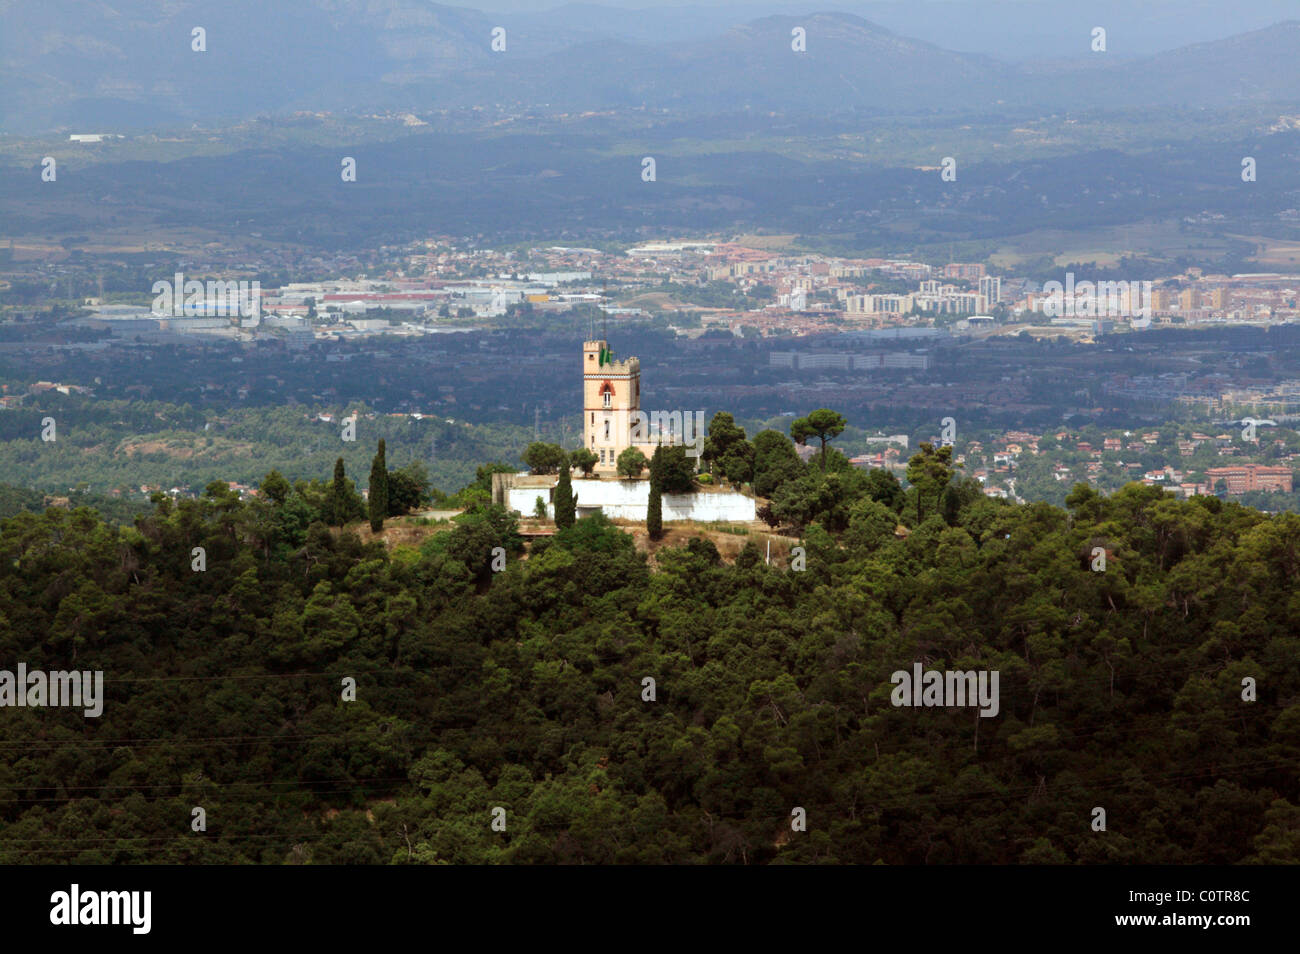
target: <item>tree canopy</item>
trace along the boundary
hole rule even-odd
[[[802,446],[811,438],[817,438],[821,444],[821,470],[826,471],[826,452],[829,441],[843,432],[848,423],[842,414],[822,407],[812,412],[806,417],[795,419],[791,425],[791,437]]]
[[[153,511],[122,528],[83,508],[19,514],[0,523],[0,652],[33,668],[103,670],[107,690],[102,718],[63,708],[9,708],[0,724],[4,859],[56,863],[1031,863],[1300,864],[1300,782],[1295,745],[1300,684],[1300,601],[1291,596],[1300,564],[1300,515],[1269,515],[1212,497],[1178,500],[1157,488],[1131,485],[1108,497],[1076,487],[1066,509],[993,500],[952,480],[918,512],[888,481],[831,465],[789,480],[790,508],[802,508],[801,563],[749,542],[731,559],[703,536],[640,553],[631,535],[597,514],[525,547],[513,515],[484,503],[415,543],[390,547],[326,525],[336,482],[304,481],[246,501],[216,481],[195,501],[157,497]],[[999,672],[1000,712],[988,719],[969,706],[894,706],[892,673],[927,669]],[[209,831],[193,838],[189,812],[205,807]],[[1106,809],[1107,832],[1091,830],[1093,808]],[[805,809],[808,831],[791,831],[793,808]],[[491,830],[492,808],[505,808],[507,830]]]

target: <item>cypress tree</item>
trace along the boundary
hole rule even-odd
[[[576,517],[576,507],[572,492],[570,469],[567,454],[565,460],[561,463],[559,471],[559,480],[556,488],[554,501],[555,523],[558,529],[566,529],[574,524]]]
[[[662,515],[662,498],[661,483],[665,465],[665,459],[662,453],[663,447],[656,447],[650,466],[651,472],[649,497],[646,522],[647,532],[651,540],[658,540],[663,536]]]
[[[373,460],[370,475],[368,499],[368,509],[370,525],[373,532],[378,532],[382,529],[388,506],[388,495],[387,472],[385,452],[385,441],[381,438],[378,442],[378,450]]]
[[[329,521],[331,525],[342,527],[346,523],[350,512],[350,503],[347,491],[344,459],[340,456],[336,462],[329,500]]]

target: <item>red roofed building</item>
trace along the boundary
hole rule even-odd
[[[1257,464],[1244,464],[1236,466],[1215,468],[1206,470],[1207,482],[1211,488],[1216,488],[1221,479],[1224,483],[1228,494],[1240,494],[1252,491],[1272,491],[1291,492],[1293,484],[1293,473],[1290,468],[1268,466]]]

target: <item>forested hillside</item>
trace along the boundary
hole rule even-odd
[[[501,424],[451,423],[442,419],[378,415],[363,408],[242,407],[223,414],[197,412],[189,406],[164,402],[100,401],[57,395],[35,407],[15,409],[0,415],[0,473],[8,484],[64,495],[79,485],[102,498],[115,491],[123,498],[112,511],[116,517],[139,501],[142,485],[199,493],[211,481],[251,483],[273,468],[294,479],[323,475],[341,452],[351,471],[360,472],[368,463],[377,439],[386,439],[395,464],[422,463],[435,486],[449,491],[472,480],[477,467],[487,461],[513,455],[533,429]],[[348,413],[359,416],[358,441],[340,441],[341,421]],[[41,441],[41,420],[48,414],[58,421],[57,441]],[[324,422],[316,416],[328,409],[338,421]],[[20,509],[0,503],[0,516]]]
[[[513,516],[482,505],[417,548],[362,544],[353,529],[330,530],[297,492],[245,503],[216,483],[200,501],[164,501],[132,528],[113,528],[87,509],[17,515],[0,525],[0,656],[5,667],[103,669],[108,693],[102,718],[63,708],[0,710],[0,860],[8,862],[402,863],[549,862],[622,863],[1175,863],[1300,862],[1300,596],[1300,516],[1270,516],[1210,497],[1183,502],[1136,484],[1106,499],[1079,487],[1064,510],[1042,504],[1018,507],[959,490],[941,455],[924,448],[909,492],[881,477],[810,470],[774,495],[785,515],[800,512],[806,569],[770,565],[752,543],[728,566],[707,541],[640,554],[626,533],[597,515],[524,549]],[[999,671],[1000,712],[891,706],[892,671],[927,668]],[[806,809],[807,831],[791,831],[793,809]],[[190,830],[195,807],[205,809],[207,831]],[[1257,681],[1258,701],[1243,701],[1244,678]],[[1092,830],[1093,808],[1106,809],[1106,831]],[[192,570],[194,547],[205,548],[206,570]],[[504,808],[505,831],[492,830],[494,808]],[[491,569],[496,546],[506,551],[505,569]],[[356,679],[355,701],[345,701],[345,678]]]

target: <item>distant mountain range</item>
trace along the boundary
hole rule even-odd
[[[1038,108],[1056,111],[1113,107],[1168,106],[1222,108],[1249,102],[1300,103],[1300,21],[1290,21],[1230,38],[1140,58],[1087,52],[1087,36],[1081,36],[1079,58],[1021,65],[949,50],[892,32],[845,12],[763,17],[711,35],[660,43],[614,35],[598,40],[592,30],[572,31],[543,17],[493,14],[411,0],[305,0],[295,7],[258,0],[176,0],[163,6],[144,0],[0,0],[0,132],[23,133],[71,128],[90,133],[200,123],[206,125],[295,111],[424,110],[481,106],[539,108],[560,112],[639,107],[693,114],[770,110],[788,113],[963,113]],[[205,29],[207,52],[191,51],[191,30]],[[805,30],[807,52],[791,51],[791,32]],[[505,27],[505,52],[491,50],[492,30]]]

